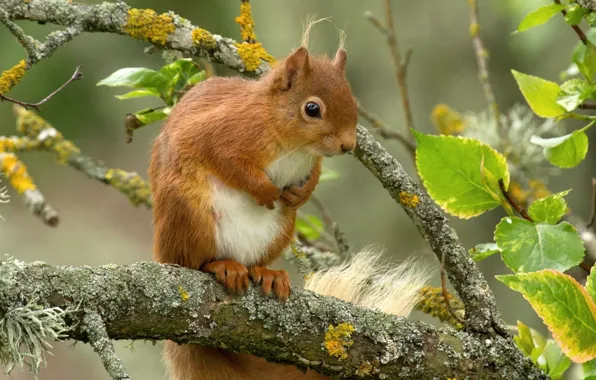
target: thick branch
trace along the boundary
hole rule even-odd
[[[313,368],[334,378],[375,379],[381,378],[428,379],[440,377],[507,379],[547,379],[505,339],[500,337],[487,340],[449,329],[437,329],[429,325],[360,308],[330,297],[323,297],[295,288],[288,302],[284,305],[273,299],[265,299],[252,287],[244,297],[229,297],[209,275],[184,268],[153,263],[139,263],[128,266],[76,267],[57,267],[39,263],[26,264],[9,260],[0,267],[0,312],[26,305],[32,298],[41,306],[74,310],[66,319],[72,328],[68,333],[68,338],[88,342],[90,338],[82,322],[86,315],[84,310],[97,310],[111,339],[169,339],[181,343],[193,342],[208,346],[222,347],[235,352],[252,353],[272,361]],[[328,354],[324,348],[326,328],[346,323],[355,328],[350,338],[354,343],[347,351],[347,358],[341,360]]]
[[[493,328],[499,333],[506,334],[506,328],[498,312],[494,298],[484,278],[459,241],[457,234],[447,223],[447,219],[428,195],[404,170],[400,164],[370,135],[364,127],[358,125],[358,144],[354,154],[379,180],[395,201],[399,203],[418,228],[423,237],[429,244],[440,261],[444,258],[449,279],[454,286],[465,305],[467,321],[466,328],[480,332],[486,332]],[[402,202],[403,198],[410,201]]]

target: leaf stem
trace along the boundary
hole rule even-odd
[[[505,189],[503,179],[499,179],[498,184],[499,182],[499,187],[503,195],[506,199],[510,206],[511,206],[525,219],[533,223],[534,222],[533,220],[526,211],[525,209],[515,203],[511,197],[509,195]]]

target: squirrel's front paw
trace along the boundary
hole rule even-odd
[[[305,187],[299,187],[295,185],[285,188],[282,192],[280,198],[283,203],[287,206],[293,209],[297,209],[307,202],[310,196],[311,192]]]
[[[269,295],[273,289],[274,294],[280,301],[285,302],[288,298],[291,292],[290,281],[288,274],[285,270],[272,270],[262,267],[255,266],[250,268],[250,277],[255,285],[261,284],[262,291],[265,295]]]
[[[232,260],[220,260],[204,264],[201,268],[202,271],[215,274],[216,280],[225,287],[227,291],[233,294],[245,292],[248,288],[249,284],[248,270],[244,265]]]
[[[274,208],[274,202],[278,200],[280,196],[280,191],[278,187],[272,185],[270,186],[264,187],[260,190],[256,196],[257,203],[261,206],[265,206],[272,211]]]

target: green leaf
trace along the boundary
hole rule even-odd
[[[320,176],[319,178],[319,182],[322,182],[336,180],[340,178],[340,173],[337,171],[324,167],[322,167],[322,171]]]
[[[319,238],[321,233],[324,229],[323,227],[323,223],[320,219],[315,216],[307,214],[305,218],[299,217],[296,220],[295,228],[301,233],[309,240],[315,240]]]
[[[561,86],[561,92],[557,101],[558,104],[562,106],[568,111],[573,111],[586,100],[591,98],[595,88],[591,83],[585,80],[576,78],[564,82]]]
[[[169,114],[172,108],[168,107],[158,109],[148,109],[140,111],[133,115],[144,125],[152,124],[158,121],[164,120]]]
[[[567,24],[572,25],[572,26],[577,25],[581,22],[583,17],[588,11],[588,9],[582,7],[576,4],[574,4],[568,8],[567,9],[567,13],[565,16],[565,20]]]
[[[554,82],[548,81],[541,78],[525,74],[512,70],[513,75],[521,91],[529,105],[536,114],[544,118],[550,118],[560,116],[566,113],[564,108],[557,103],[557,100],[560,89],[559,85]]]
[[[523,353],[528,357],[530,357],[535,347],[531,332],[527,325],[523,324],[519,319],[517,322],[519,334],[520,335],[514,336],[514,341]]]
[[[97,86],[117,86],[135,88],[154,88],[160,91],[167,85],[168,79],[159,72],[146,68],[124,68],[119,70],[118,70],[106,78],[97,83]]]
[[[564,216],[567,211],[567,205],[564,197],[572,190],[567,190],[537,200],[529,207],[528,212],[532,219],[536,222],[546,222],[551,224],[555,224]]]
[[[546,324],[564,353],[575,362],[581,363],[596,357],[596,306],[583,287],[571,277],[562,273],[551,270],[541,270],[543,271],[511,275],[499,275],[495,277],[513,290],[520,292]]]
[[[564,372],[571,366],[572,362],[562,351],[556,342],[552,340],[549,340],[544,348],[543,355],[546,361],[548,369],[547,374],[549,376],[554,380],[559,379],[563,376]]]
[[[151,88],[145,88],[147,89],[134,90],[125,94],[121,95],[117,95],[116,98],[121,99],[127,99],[143,97],[152,96],[158,97],[160,96],[159,92],[155,89]]]
[[[583,363],[582,367],[583,375],[586,376],[582,379],[588,379],[586,378],[592,377],[596,378],[596,359],[594,359]]]
[[[595,269],[596,265],[591,268],[590,274],[587,279],[585,287],[587,292],[596,303],[596,271]]]
[[[416,163],[418,172],[431,197],[444,211],[464,219],[479,215],[498,206],[501,201],[499,196],[500,192],[498,180],[503,179],[504,187],[508,189],[510,176],[508,171],[506,159],[490,146],[477,140],[458,136],[450,136],[444,135],[436,136],[423,134],[412,130],[417,143],[416,156]]]
[[[596,73],[596,47],[590,41],[587,45],[581,44],[583,48],[583,54],[574,55],[573,59],[577,66],[581,74],[590,82],[592,82]]]
[[[479,244],[474,247],[470,249],[469,253],[471,257],[474,261],[478,262],[487,258],[495,254],[500,252],[498,246],[493,243],[487,243],[485,244]]]
[[[563,168],[572,168],[576,166],[584,160],[588,151],[588,138],[584,131],[584,129],[574,131],[570,134],[564,136],[552,138],[542,138],[538,136],[532,136],[529,142],[543,147],[543,153],[546,159],[553,165]]]
[[[531,272],[543,269],[551,269],[563,271],[579,264],[583,259],[585,250],[583,242],[574,227],[566,222],[555,225],[544,223],[534,224],[526,220],[514,217],[504,217],[495,228],[495,240],[502,253],[502,259],[509,268],[516,273],[525,272]]]
[[[596,26],[596,12],[591,12],[587,14],[586,19],[590,27],[592,27]]]
[[[545,23],[548,21],[558,13],[565,9],[566,6],[561,4],[550,4],[540,8],[535,11],[528,14],[522,21],[517,28],[517,32],[522,32]]]
[[[186,58],[177,60],[167,65],[165,65],[160,69],[160,73],[163,74],[169,81],[177,75],[179,75],[185,82],[194,75],[198,73],[201,69],[190,58]]]
[[[194,85],[206,79],[206,72],[203,70],[199,72],[190,77],[187,81],[187,84],[190,85]]]

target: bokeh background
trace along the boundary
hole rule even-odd
[[[57,165],[47,153],[21,154],[37,185],[60,214],[60,226],[52,230],[31,214],[12,190],[12,201],[0,208],[0,253],[8,253],[24,261],[40,260],[59,265],[79,265],[126,264],[151,259],[151,225],[150,210],[132,207],[124,196],[113,189],[91,180],[73,169]],[[126,90],[94,86],[97,82],[119,68],[141,66],[157,68],[163,64],[159,54],[147,55],[143,52],[144,44],[122,36],[107,34],[84,34],[33,68],[9,96],[26,101],[37,101],[59,86],[81,64],[85,76],[44,105],[42,115],[85,153],[103,161],[109,166],[146,174],[151,144],[162,123],[136,131],[132,144],[125,144],[123,121],[125,114],[157,103],[147,99],[120,101],[113,96]],[[330,0],[323,2],[312,0],[253,0],[253,9],[257,35],[271,54],[280,58],[299,45],[303,22],[309,15],[330,16],[333,22],[318,24],[312,34],[314,51],[333,55],[338,43],[337,27],[346,30],[349,55],[347,76],[359,101],[393,128],[405,131],[393,66],[385,40],[363,15],[368,10],[383,18],[383,1]],[[477,77],[477,65],[469,34],[468,4],[465,0],[428,2],[394,1],[394,16],[402,51],[411,46],[414,50],[408,76],[415,127],[426,133],[434,132],[429,113],[437,103],[446,103],[460,111],[479,111],[487,107]],[[527,11],[549,2],[545,0],[495,0],[480,2],[482,36],[491,54],[490,68],[497,97],[502,110],[523,99],[509,71],[514,69],[553,80],[568,66],[577,37],[560,17],[544,26],[520,35],[511,34]],[[436,260],[410,220],[373,177],[356,159],[348,156],[327,160],[326,165],[342,173],[339,181],[323,183],[315,191],[344,230],[355,250],[370,244],[385,245],[389,259],[396,262],[414,254],[438,269]],[[233,22],[239,11],[239,0],[207,0],[187,1],[128,0],[130,6],[155,9],[159,13],[171,10],[214,33],[239,39],[239,27]],[[55,345],[47,367],[39,377],[43,380],[109,380],[98,358],[87,344],[67,342]],[[479,264],[496,295],[499,307],[507,323],[514,324],[519,320],[546,333],[541,321],[521,297],[494,279],[494,275],[509,272],[497,255]],[[591,149],[586,160],[578,167],[551,179],[550,186],[553,191],[574,188],[567,201],[586,220],[589,216],[595,152]],[[166,378],[160,357],[161,344],[136,342],[131,350],[130,342],[118,341],[116,348],[132,378],[150,380]],[[466,247],[492,240],[494,226],[503,215],[499,209],[472,220],[449,219]],[[8,68],[24,57],[24,52],[5,28],[0,28],[0,69]],[[0,107],[0,135],[13,135],[16,131],[10,104],[2,103]],[[416,170],[405,150],[396,141],[386,141],[385,145],[412,175]],[[55,27],[27,22],[18,22],[28,32],[40,39]],[[19,380],[33,378],[30,374],[15,369],[11,377]],[[436,322],[416,312],[412,317]],[[281,261],[277,265],[291,269],[291,264]],[[218,67],[218,74],[230,74]],[[440,284],[437,275],[432,284]]]

